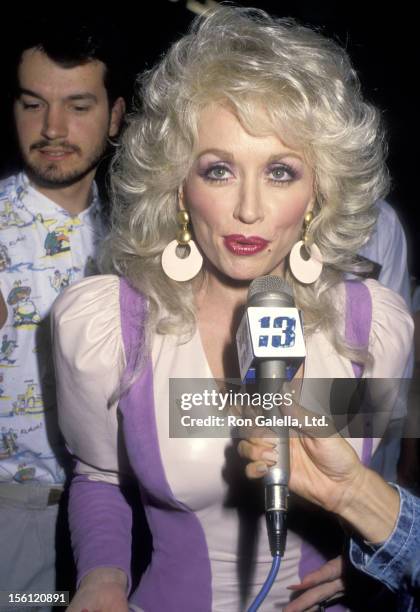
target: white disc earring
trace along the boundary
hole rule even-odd
[[[323,267],[323,261],[321,253],[316,244],[307,245],[308,228],[313,218],[312,212],[305,214],[303,235],[302,240],[298,241],[293,247],[289,256],[289,267],[294,277],[303,284],[312,284],[320,277]],[[302,252],[306,253],[306,259],[302,254]]]
[[[177,221],[181,227],[178,233],[177,239],[170,242],[163,251],[161,261],[162,268],[165,274],[173,280],[181,282],[188,281],[195,277],[201,270],[203,259],[188,230],[189,216],[187,211],[182,210],[177,213]],[[185,246],[189,252],[184,258],[178,257],[177,250],[179,246]]]

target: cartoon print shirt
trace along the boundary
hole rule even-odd
[[[8,312],[8,318],[0,333],[0,482],[20,483],[30,481],[41,484],[58,484],[64,481],[64,469],[68,461],[57,425],[54,373],[51,353],[49,313],[53,302],[65,287],[83,277],[96,273],[95,258],[97,248],[105,233],[97,191],[95,185],[91,206],[77,216],[73,216],[34,188],[23,172],[0,182],[0,287]]]

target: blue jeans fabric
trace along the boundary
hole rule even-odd
[[[386,542],[379,546],[371,546],[352,538],[350,545],[350,559],[356,568],[379,580],[395,592],[400,592],[401,602],[400,610],[407,612],[411,610],[417,610],[415,600],[417,594],[419,598],[420,588],[420,499],[397,485],[393,485],[398,490],[400,497],[400,510],[396,525],[393,532]]]

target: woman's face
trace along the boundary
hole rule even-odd
[[[312,208],[314,196],[312,171],[299,152],[288,148],[276,135],[258,137],[251,135],[243,128],[234,114],[222,105],[212,104],[205,108],[201,114],[198,127],[198,152],[184,186],[185,207],[190,214],[196,240],[206,258],[218,271],[235,280],[250,280],[266,274],[274,274],[283,276],[285,259],[295,242],[300,238],[303,219],[306,212]]]

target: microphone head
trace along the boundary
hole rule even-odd
[[[267,275],[254,279],[251,283],[248,290],[248,304],[258,305],[261,300],[277,301],[281,299],[281,306],[294,306],[294,298],[292,290],[286,281],[282,277],[271,275]]]
[[[259,375],[263,378],[284,378],[284,368],[278,368],[281,361],[284,365],[301,360],[305,355],[305,349],[302,324],[299,312],[295,305],[291,288],[281,277],[268,275],[255,279],[250,285],[248,295],[248,301],[236,336],[241,377],[243,381],[252,364],[256,364]]]

